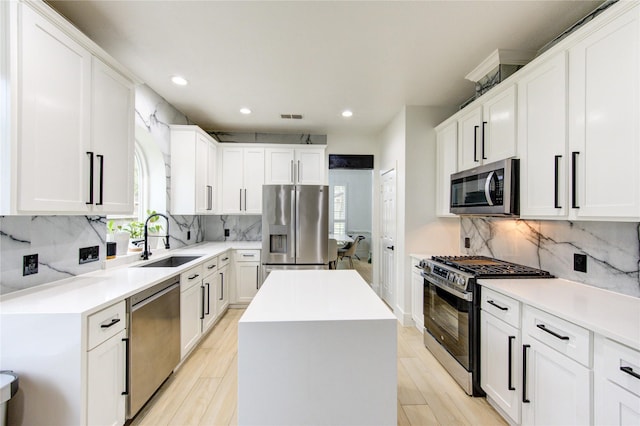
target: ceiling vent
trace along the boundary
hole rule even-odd
[[[281,118],[284,119],[298,119],[298,120],[303,118],[303,116],[299,114],[281,114]]]

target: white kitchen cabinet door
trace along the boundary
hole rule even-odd
[[[478,155],[483,163],[488,163],[512,157],[516,155],[516,88],[512,85],[498,94],[494,95],[483,104],[482,122],[480,129]],[[501,90],[497,88],[493,90]]]
[[[222,315],[227,309],[229,305],[230,297],[230,289],[229,285],[230,281],[229,267],[224,267],[217,273],[216,290],[215,295],[216,311],[218,316]]]
[[[457,123],[454,122],[437,132],[437,155],[436,194],[436,214],[441,217],[458,217],[450,212],[451,174],[457,172]]]
[[[214,324],[217,317],[217,308],[216,293],[218,285],[219,277],[218,273],[213,273],[203,278],[201,294],[202,300],[201,306],[202,314],[202,333],[204,333]]]
[[[424,328],[424,318],[423,314],[424,298],[424,280],[420,273],[421,271],[418,265],[419,259],[412,259],[411,286],[412,308],[412,318],[418,330],[422,333]]]
[[[264,176],[265,170],[264,148],[245,148],[243,164],[244,168],[244,198],[243,203],[244,209],[244,213],[249,214],[254,214],[258,215],[262,213],[262,187],[265,180]]]
[[[295,180],[296,184],[321,185],[326,184],[325,173],[326,164],[325,157],[325,148],[301,148],[295,150],[295,155],[296,159],[295,168],[296,173]]]
[[[595,400],[594,415],[594,424],[599,425],[614,425],[619,426],[640,425],[640,396],[637,395],[611,382],[604,377],[596,375],[595,380],[595,389],[594,396]]]
[[[208,159],[209,151],[209,141],[200,134],[196,134],[195,146],[195,171],[191,171],[191,173],[195,172],[195,185],[196,213],[202,214],[210,212],[211,200],[210,196],[208,168],[209,163]]]
[[[235,265],[236,270],[237,302],[240,303],[250,303],[259,290],[260,282],[260,262],[237,262]]]
[[[458,171],[466,170],[481,165],[482,161],[478,147],[481,135],[482,117],[482,106],[477,106],[458,118]]]
[[[242,202],[244,185],[243,180],[244,169],[243,166],[243,149],[236,147],[222,147],[222,160],[221,164],[222,174],[222,184],[221,188],[222,198],[222,214],[238,214],[242,212]]]
[[[181,292],[180,297],[180,310],[181,348],[181,359],[184,359],[199,340],[201,333],[202,305],[204,289],[200,282]]]
[[[208,163],[206,168],[206,172],[208,179],[206,186],[205,184],[206,192],[206,208],[205,210],[207,214],[215,213],[217,211],[216,192],[218,190],[217,173],[217,146],[211,142],[208,145],[208,153],[207,157]]]
[[[93,58],[92,77],[91,137],[92,149],[96,156],[94,171],[94,211],[113,214],[117,213],[128,214],[133,211],[133,172],[134,138],[133,124],[134,120],[134,88],[132,82],[96,58]]]
[[[23,3],[18,3],[20,18],[19,36],[20,42],[18,75],[19,81],[18,106],[20,119],[18,129],[19,169],[17,199],[18,210],[24,212],[64,212],[85,213],[89,211],[89,166],[90,138],[91,54],[50,22]]]
[[[480,370],[481,386],[488,396],[504,413],[510,417],[510,421],[516,424],[520,424],[520,416],[521,366],[519,353],[521,336],[520,330],[499,319],[485,311],[481,311],[481,346],[480,351],[481,366]]]
[[[566,126],[567,78],[566,55],[563,51],[556,56],[528,71],[518,82],[518,136],[520,160],[520,213],[522,218],[566,218],[568,210],[567,169],[568,164]]]
[[[122,394],[126,389],[125,381],[126,351],[125,339],[127,335],[126,328],[88,352],[87,363],[87,425],[124,425],[125,419],[126,396]]]
[[[265,148],[265,184],[294,184],[294,149],[290,148]]]
[[[577,186],[576,193],[572,198],[571,216],[577,220],[610,219],[614,220],[635,221],[640,220],[640,119],[640,6],[636,3],[634,7],[585,38],[569,50],[569,144],[575,172],[571,175]]]
[[[591,392],[592,372],[584,366],[551,348],[528,336],[523,336],[523,382],[522,425],[590,425],[592,408]]]

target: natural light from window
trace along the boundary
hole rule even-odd
[[[346,186],[342,185],[337,185],[333,187],[333,233],[337,235],[346,233]]]

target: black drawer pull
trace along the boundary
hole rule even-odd
[[[200,276],[198,275],[200,274],[195,274],[187,278],[190,280],[192,280]]]
[[[215,268],[217,266],[214,264],[210,265],[206,268],[210,270],[211,269]]]
[[[570,340],[570,337],[561,335],[551,330],[547,329],[545,325],[543,324],[537,324],[536,327],[548,333],[561,340]]]
[[[227,257],[224,258],[222,258],[222,261],[226,261],[230,259]]]
[[[640,374],[637,373],[633,371],[633,368],[628,366],[623,366],[625,367],[620,367],[620,370],[638,379],[640,379]]]
[[[509,308],[507,307],[502,306],[496,303],[492,300],[488,300],[487,303],[498,308],[499,309],[503,311],[508,311]]]
[[[113,318],[110,323],[106,324],[101,324],[101,328],[109,328],[121,321],[120,320],[119,318]]]
[[[530,345],[523,345],[523,364],[522,379],[523,377],[522,384],[522,402],[524,403],[528,403],[532,402],[528,399],[526,392],[527,388],[527,349],[530,348]]]

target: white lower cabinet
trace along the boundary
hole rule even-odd
[[[119,333],[88,352],[87,369],[87,425],[121,425],[125,423],[126,391],[125,377],[126,361],[126,341],[127,333],[126,329],[122,329]]]
[[[424,279],[421,274],[422,270],[419,265],[420,259],[415,257],[411,257],[411,282],[412,318],[416,327],[421,332],[423,332],[424,326],[423,306],[424,304]]]
[[[240,303],[250,303],[258,291],[261,283],[260,278],[260,262],[250,261],[252,262],[240,262],[236,264],[236,274],[237,302]]]
[[[181,342],[181,359],[184,359],[199,340],[201,334],[202,306],[203,297],[202,274],[202,266],[198,266],[181,273],[180,316]]]
[[[217,304],[216,299],[216,294],[220,279],[218,272],[214,272],[204,277],[202,281],[201,292],[201,330],[204,334],[214,323],[218,316]]]
[[[217,275],[215,297],[216,310],[219,316],[225,311],[229,305],[230,297],[230,289],[229,284],[231,281],[230,270],[228,265],[226,265],[219,270]]]

